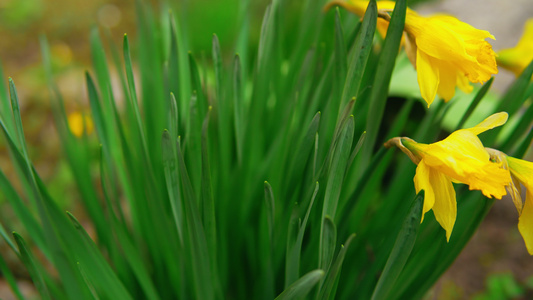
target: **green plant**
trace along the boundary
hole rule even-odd
[[[440,101],[427,110],[411,96],[405,99],[389,98],[388,89],[400,46],[407,1],[398,1],[386,39],[375,38],[377,8],[372,0],[363,20],[337,11],[321,12],[322,3],[302,1],[297,14],[286,14],[287,1],[275,0],[266,8],[256,54],[247,43],[250,22],[249,1],[241,1],[237,39],[231,57],[222,53],[218,36],[213,34],[211,58],[200,64],[196,53],[187,51],[188,39],[183,33],[184,24],[164,7],[160,16],[138,1],[138,47],[131,49],[127,35],[123,39],[122,58],[113,44],[109,45],[112,61],[121,82],[118,88],[112,85],[106,54],[97,29],[91,33],[93,69],[85,75],[95,134],[78,137],[70,131],[62,98],[54,82],[47,42],[42,38],[43,56],[53,100],[53,113],[65,157],[68,162],[95,234],[90,236],[74,215],[61,211],[32,165],[25,143],[15,84],[9,79],[9,91],[1,89],[1,128],[24,191],[19,195],[4,174],[0,172],[0,187],[29,235],[25,237],[15,233],[13,240],[2,226],[0,234],[26,266],[42,299],[297,299],[301,298],[338,299],[390,299],[421,298],[461,251],[493,203],[479,193],[458,189],[458,218],[450,242],[430,212],[420,226],[423,194],[415,195],[412,182],[415,166],[397,151],[387,150],[380,146],[390,137],[407,134],[420,141],[433,141],[439,134],[449,106]],[[502,98],[499,108],[516,117],[523,106],[528,116],[533,109],[527,102],[533,88],[529,80],[533,71],[532,64]],[[486,144],[502,144],[502,150],[522,157],[533,137],[527,123],[516,125],[507,136],[488,133],[483,137]],[[485,97],[492,80],[477,90],[471,106],[460,115],[462,126]],[[0,267],[19,299],[25,299],[2,259]],[[44,256],[44,260],[37,259],[25,240],[30,240]],[[121,106],[117,101],[119,92],[125,96]],[[92,176],[95,165],[100,172]]]

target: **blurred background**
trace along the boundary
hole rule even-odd
[[[88,34],[97,27],[103,40],[120,48],[124,32],[134,44],[136,40],[136,26],[135,1],[83,0],[0,0],[0,58],[4,86],[9,75],[17,85],[29,151],[38,171],[51,189],[53,196],[82,220],[83,211],[75,206],[77,194],[67,166],[63,160],[50,109],[49,94],[42,65],[39,41],[40,36],[46,36],[51,46],[56,81],[67,103],[67,112],[88,111],[84,75],[84,70],[91,70],[91,57]],[[516,226],[518,217],[512,201],[497,201],[493,208],[461,255],[428,295],[427,299],[519,299],[513,296],[526,291],[526,299],[533,299],[533,259],[528,255]],[[511,3],[499,0],[444,0],[440,1],[410,1],[421,15],[427,15],[438,12],[451,14],[479,29],[488,30],[497,38],[490,42],[495,50],[513,47],[519,39],[524,22],[533,15],[531,0],[516,0]],[[172,8],[188,27],[183,29],[191,37],[192,45],[187,45],[200,56],[210,56],[212,34],[216,33],[225,52],[231,51],[235,38],[239,0],[183,0]],[[251,19],[250,46],[257,43],[262,16],[268,0],[253,0],[251,4],[252,15]],[[512,73],[501,69],[493,84],[493,92],[501,94],[515,77]],[[0,140],[0,166],[8,175],[14,172],[4,145],[5,141]],[[18,274],[22,288],[31,293],[33,288],[22,266]],[[14,222],[13,218],[0,195],[0,218],[4,221]],[[17,260],[5,244],[0,243],[0,253],[14,264],[13,268],[17,269]],[[8,286],[0,275],[0,299],[13,299]],[[154,10],[158,10],[159,5],[152,0]],[[185,5],[188,13],[180,14]],[[297,6],[299,1],[287,1]]]

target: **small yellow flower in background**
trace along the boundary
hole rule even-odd
[[[507,49],[502,50],[497,53],[498,54],[497,61],[499,65],[515,73],[516,76],[518,77],[529,64],[533,59],[533,19],[529,19],[526,23],[524,27],[524,31],[522,36],[520,40],[517,45],[513,48]]]
[[[88,135],[93,132],[94,126],[92,120],[89,116],[78,111],[70,113],[67,118],[69,128],[72,133],[77,137],[81,137],[84,133]]]
[[[495,54],[491,46],[485,39],[494,37],[487,31],[477,29],[466,23],[460,21],[454,17],[446,15],[437,15],[426,17],[418,15],[415,11],[408,9],[406,15],[404,31],[406,32],[407,40],[405,47],[408,57],[417,70],[417,77],[422,97],[427,103],[429,107],[437,94],[447,102],[454,96],[456,86],[468,94],[473,89],[468,82],[482,83],[490,79],[492,75],[497,73]],[[362,16],[369,1],[359,1],[353,0],[347,3],[339,1],[330,2],[326,7],[333,5],[339,5],[354,13]],[[390,18],[386,12],[392,12],[395,2],[387,1],[377,1],[379,15],[384,21],[388,22]]]
[[[523,160],[511,157],[500,151],[490,148],[486,148],[493,161],[502,162],[504,167],[510,171],[511,178],[512,180],[507,187],[507,189],[517,209],[519,216],[518,228],[524,240],[527,249],[530,255],[533,255],[533,162]],[[523,202],[521,195],[521,184],[526,188],[526,198]]]
[[[409,138],[394,138],[385,143],[386,147],[396,146],[409,156],[418,165],[414,179],[415,187],[417,193],[421,190],[425,191],[423,214],[432,209],[438,222],[445,229],[448,242],[454,226],[457,212],[455,193],[452,182],[467,184],[471,190],[480,190],[485,196],[499,199],[506,194],[506,188],[510,183],[511,179],[509,171],[501,167],[501,163],[492,162],[489,155],[482,144],[477,135],[485,131],[504,124],[507,120],[508,114],[504,112],[500,112],[489,117],[479,124],[472,128],[458,130],[449,135],[446,139],[432,144],[426,144],[418,143]]]

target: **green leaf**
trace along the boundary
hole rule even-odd
[[[351,242],[355,238],[355,234],[351,234],[346,241],[344,245],[341,245],[341,248],[334,262],[331,266],[324,280],[319,293],[317,299],[334,299],[335,295],[335,291],[334,287],[340,276],[340,274],[346,253]]]
[[[172,140],[168,131],[164,130],[162,137],[163,164],[168,194],[174,220],[177,230],[181,245],[184,246],[183,230],[184,216],[182,204],[177,165],[175,145]]]
[[[17,284],[17,280],[14,276],[10,269],[7,266],[6,262],[3,257],[4,256],[0,255],[0,271],[5,279],[8,283],[13,293],[17,298],[19,300],[24,300],[26,299],[22,294]]]
[[[214,298],[214,294],[211,274],[210,259],[205,233],[198,208],[195,194],[186,168],[185,163],[181,149],[181,143],[178,137],[177,157],[178,159],[178,168],[183,189],[185,213],[187,224],[188,239],[190,239],[189,245],[189,249],[192,260],[194,284],[194,290],[198,299],[204,299],[208,300]]]
[[[323,226],[322,224],[323,232],[321,239],[319,249],[319,261],[318,265],[320,269],[328,271],[334,255],[336,246],[337,234],[336,226],[330,216],[326,215],[323,221]]]
[[[243,138],[244,131],[243,130],[244,119],[243,110],[244,110],[243,103],[243,92],[242,87],[243,83],[242,72],[241,60],[239,55],[237,54],[234,59],[233,70],[233,96],[234,118],[234,126],[236,143],[237,159],[240,166],[242,164]]]
[[[341,95],[342,93],[343,83],[346,77],[347,70],[347,66],[346,57],[347,57],[345,40],[344,39],[344,35],[341,23],[339,10],[338,7],[335,10],[335,47],[334,62],[335,70],[334,74],[335,76],[333,81],[336,86],[333,94],[332,101],[332,105],[337,106],[342,105],[342,100]]]
[[[297,233],[295,239],[289,232],[287,244],[287,255],[285,273],[285,289],[299,277],[301,250],[306,227],[315,199],[319,189],[319,184],[317,181],[305,215],[303,221],[299,222],[300,220],[298,216],[298,204],[295,205],[289,226],[296,227]],[[292,231],[290,227],[288,231]]]
[[[300,299],[304,298],[324,275],[324,270],[315,270],[308,273],[299,279],[291,285],[275,298],[275,300],[285,300]]]
[[[457,125],[455,130],[462,129],[465,123],[471,115],[480,102],[484,97],[490,88],[495,77],[491,77],[490,80],[485,83],[478,92],[472,101]]]
[[[397,0],[383,45],[383,48],[379,56],[371,92],[369,99],[369,109],[367,114],[366,129],[367,134],[365,145],[362,150],[359,161],[358,168],[363,172],[367,167],[375,145],[377,140],[379,130],[382,120],[387,99],[388,89],[392,73],[399,50],[401,38],[402,38],[406,12],[406,0]]]
[[[27,247],[27,246],[23,238],[17,233],[13,232],[13,236],[18,246],[20,254],[20,258],[26,267],[31,276],[32,280],[42,299],[52,299],[47,288],[45,284],[42,276],[36,264],[36,259]]]
[[[267,219],[269,235],[270,241],[272,245],[273,242],[274,223],[275,221],[274,217],[275,215],[275,203],[274,196],[271,185],[266,181],[264,183],[264,190],[266,209],[267,215]]]
[[[329,215],[333,220],[335,217],[336,211],[346,170],[347,162],[350,154],[354,132],[354,119],[351,115],[342,128],[333,156],[330,169],[329,171],[327,184],[325,192],[322,214],[322,219]],[[321,241],[324,233],[324,222],[321,228]],[[321,248],[321,251],[325,250]]]
[[[341,106],[353,97],[357,97],[358,95],[361,82],[372,47],[372,44],[376,28],[377,18],[377,6],[375,1],[369,1],[369,3],[362,22],[361,28],[354,45],[348,63],[348,72],[344,82],[344,86],[342,94],[342,99]]]
[[[372,297],[373,300],[388,299],[387,296],[391,291],[393,286],[406,263],[414,246],[420,225],[424,198],[424,191],[421,191],[415,198],[410,210],[403,223],[393,248],[390,254],[384,269],[374,290]]]

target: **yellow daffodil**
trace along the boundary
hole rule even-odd
[[[432,144],[426,144],[418,143],[409,138],[394,138],[385,143],[386,147],[397,146],[410,157],[412,161],[418,165],[414,179],[415,188],[417,193],[421,190],[425,191],[423,214],[432,209],[436,219],[446,232],[447,240],[449,240],[455,222],[457,211],[455,193],[452,182],[467,184],[471,190],[480,190],[485,196],[499,199],[506,194],[506,187],[510,182],[510,175],[508,170],[501,168],[501,164],[492,162],[489,155],[482,144],[477,135],[485,131],[504,124],[508,117],[507,113],[501,112],[489,117],[479,124],[472,128],[458,130],[449,135],[446,139]]]
[[[494,149],[487,148],[486,150],[490,155],[492,160],[498,162],[502,162],[504,168],[509,170],[512,179],[507,188],[508,191],[517,209],[519,216],[518,228],[525,242],[526,247],[530,255],[533,255],[533,162],[526,161],[508,156],[502,152]],[[526,188],[526,198],[523,202],[521,195],[521,184]]]
[[[525,24],[523,34],[518,43],[514,48],[506,49],[499,51],[497,59],[499,65],[515,73],[516,76],[518,77],[533,59],[533,19],[529,19]]]
[[[335,0],[326,4],[324,8],[325,11],[329,10],[332,7],[337,5],[342,7],[347,10],[361,17],[365,14],[369,1],[349,1]],[[378,13],[379,12],[385,13],[387,11],[391,11],[394,9],[395,3],[394,1],[376,1]],[[389,22],[381,17],[377,19],[376,29],[381,36],[385,38],[389,23]],[[408,8],[407,8],[408,12],[414,12]]]
[[[70,130],[76,137],[80,137],[84,134],[91,134],[94,126],[91,118],[87,115],[85,115],[78,111],[71,113],[67,116],[68,125]]]
[[[454,96],[456,86],[468,93],[472,91],[472,87],[468,82],[481,83],[490,79],[491,75],[498,72],[496,65],[495,54],[491,46],[485,39],[494,37],[487,31],[477,29],[451,16],[445,15],[436,15],[429,17],[423,17],[408,8],[404,28],[407,38],[405,49],[410,60],[417,70],[417,77],[422,97],[427,103],[429,107],[437,94],[447,102]],[[344,4],[340,1],[334,1],[332,5],[340,5],[348,10],[360,15],[364,12],[368,1],[361,1],[354,0]],[[386,1],[378,1],[379,17],[387,21],[391,20],[388,13],[394,8],[394,2]]]

